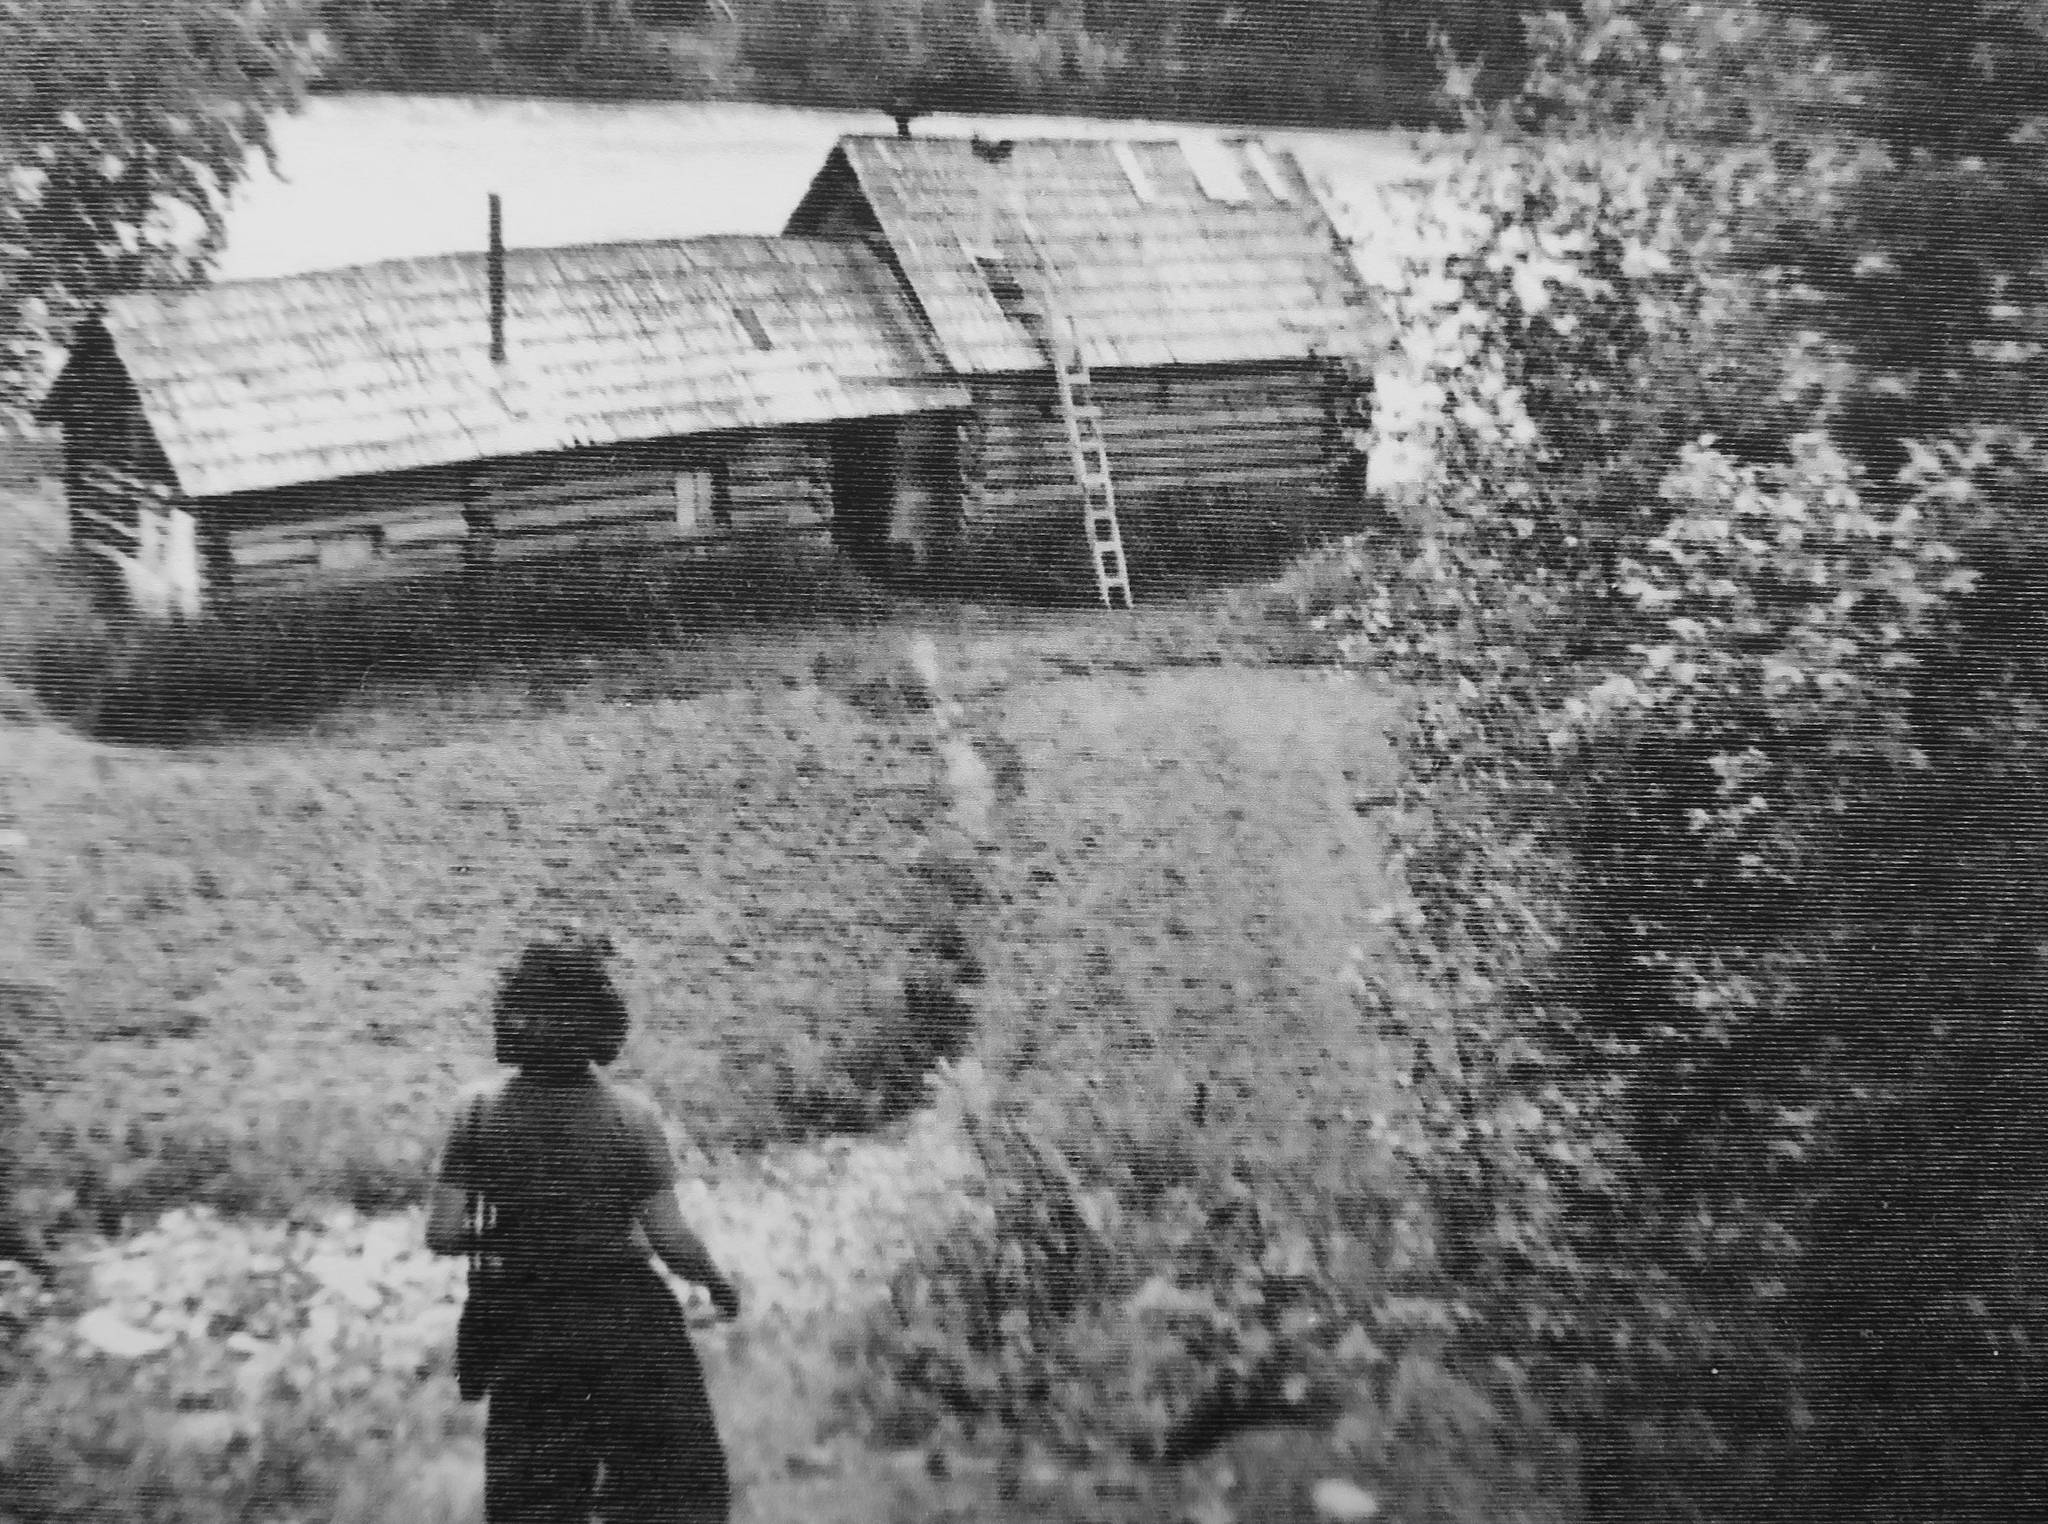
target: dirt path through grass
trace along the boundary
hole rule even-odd
[[[625,929],[628,998],[643,1013],[628,1080],[647,1085],[711,1153],[692,1152],[688,1213],[749,1290],[746,1319],[700,1337],[738,1484],[740,1521],[937,1519],[943,1514],[918,1469],[833,1428],[847,1376],[832,1354],[919,1240],[973,1201],[973,1161],[943,1107],[881,1138],[726,1153],[749,1100],[734,1082],[792,1034],[832,1030],[858,977],[885,978],[902,928],[901,872],[949,794],[969,793],[989,821],[988,991],[977,1049],[996,1083],[1017,1065],[1109,1062],[1128,1050],[1176,1051],[1196,1066],[1243,1047],[1310,1071],[1345,1033],[1344,967],[1377,887],[1383,843],[1353,798],[1381,785],[1385,701],[1305,671],[1227,660],[1200,612],[1163,611],[1124,624],[1082,615],[940,630],[935,653],[958,710],[953,735],[919,753],[928,718],[869,714],[818,663],[818,642],[763,652],[754,676],[668,695],[565,689],[541,713],[373,714],[316,737],[156,755],[38,734],[20,810],[36,859],[38,970],[81,1023],[76,1078],[50,1097],[61,1126],[112,1114],[125,1131],[49,1135],[54,1162],[106,1160],[107,1180],[250,1207],[261,1220],[305,1182],[409,1186],[451,1081],[475,1069],[484,1035],[481,995],[521,907],[542,896]],[[331,1523],[469,1521],[480,1476],[476,1409],[459,1407],[444,1373],[397,1394],[402,1449],[390,1465],[367,1469]],[[418,1251],[416,1217],[400,1213],[349,1228],[424,1262],[401,1279],[439,1312],[375,1303],[408,1329],[452,1316],[456,1267]],[[903,655],[906,630],[864,636],[869,654]],[[177,1252],[141,1279],[175,1288]],[[130,1259],[152,1252],[147,1234],[108,1251]]]

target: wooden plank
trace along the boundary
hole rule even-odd
[[[673,487],[666,491],[626,497],[617,496],[510,511],[492,511],[491,521],[495,532],[501,535],[517,535],[528,531],[588,523],[597,523],[648,518],[675,518],[677,504]]]
[[[385,525],[386,544],[393,546],[409,546],[467,539],[469,533],[467,520],[459,512],[430,518],[412,519]]]
[[[1326,463],[1330,453],[1317,442],[1262,441],[1246,443],[1223,440],[1206,443],[1201,449],[1179,441],[1146,449],[1112,449],[1109,453],[1111,479],[1120,482],[1125,476],[1185,474],[1204,475],[1222,469],[1259,466],[1276,467]],[[1071,480],[1073,472],[1069,453],[1064,450],[1006,452],[989,456],[983,462],[983,477],[991,482],[1057,476]]]
[[[731,518],[730,526],[732,530],[749,532],[786,525],[796,517],[796,510],[787,502],[777,502],[743,510],[736,507]]]
[[[373,528],[382,528],[386,546],[408,546],[466,539],[468,525],[459,513],[433,517],[411,518],[394,522],[366,523],[359,519],[345,522],[327,521],[304,527],[291,536],[275,530],[256,535],[232,530],[226,538],[230,556],[247,564],[289,560],[300,554],[310,554],[319,540],[363,533]]]
[[[526,560],[579,554],[591,551],[651,545],[691,538],[709,538],[709,534],[685,534],[673,519],[663,520],[646,520],[567,532],[536,534],[497,540],[493,546],[493,559]]]
[[[243,543],[231,535],[228,546],[229,561],[237,568],[258,568],[317,560],[318,545],[316,540],[304,537],[291,540],[268,539],[254,544]]]
[[[805,457],[794,457],[787,461],[749,463],[745,465],[735,462],[728,468],[727,479],[732,486],[787,482],[805,478],[815,470],[824,468],[822,462],[815,464]]]
[[[1326,426],[1331,418],[1328,409],[1320,405],[1205,406],[1200,408],[1177,409],[1150,403],[1117,404],[1113,399],[1103,399],[1099,404],[1105,429],[1109,433],[1155,431],[1163,433],[1204,431],[1215,428],[1274,429]],[[1038,416],[990,418],[985,427],[994,431],[1064,429],[1056,413],[1051,420]]]
[[[1282,485],[1313,486],[1327,482],[1332,470],[1325,462],[1304,465],[1214,470],[1197,474],[1189,473],[1119,476],[1116,482],[1119,498],[1126,500],[1160,497],[1176,491],[1197,492],[1211,487]],[[1023,481],[985,484],[984,506],[991,515],[1008,517],[1024,511],[1070,510],[1078,517],[1081,511],[1078,490],[1070,477],[1055,482]]]
[[[301,562],[237,567],[227,582],[232,594],[302,591],[402,582],[421,577],[445,574],[461,566],[460,546],[445,545],[419,548],[400,556],[383,556],[345,568],[322,568],[313,563]]]
[[[809,484],[784,478],[779,480],[729,484],[728,499],[736,509],[741,503],[772,501],[784,501],[808,495]]]
[[[426,503],[404,503],[378,510],[307,518],[234,528],[229,533],[230,543],[254,546],[275,541],[361,532],[378,527],[393,537],[402,527],[435,522],[462,521],[463,504],[445,500]]]
[[[1181,435],[1138,430],[1120,434],[1104,431],[1103,439],[1113,468],[1127,457],[1166,457],[1179,453],[1192,457],[1217,454],[1286,455],[1329,452],[1330,443],[1326,430],[1301,428],[1285,430],[1267,429],[1238,430],[1211,429]],[[1066,435],[999,433],[987,440],[981,458],[984,465],[1036,459],[1066,460],[1071,450]]]
[[[781,468],[794,461],[818,452],[818,447],[813,441],[781,436],[762,436],[731,452],[726,458],[729,469]]]
[[[817,489],[805,480],[784,478],[769,482],[730,484],[726,503],[734,515],[774,508],[783,508],[817,494]]]
[[[1157,482],[1194,486],[1222,483],[1256,483],[1282,480],[1293,481],[1318,479],[1334,471],[1332,462],[1320,457],[1306,460],[1298,458],[1291,460],[1266,460],[1218,459],[1192,466],[1181,460],[1141,463],[1128,468],[1117,476],[1118,485]]]
[[[1091,381],[1099,395],[1127,392],[1153,395],[1162,390],[1181,395],[1315,389],[1326,383],[1321,365],[1298,363],[1153,367],[1092,367]],[[1051,390],[1053,383],[1049,368],[1029,373],[970,379],[969,386],[977,408],[985,408],[992,401]]]
[[[1274,435],[1270,433],[1218,434],[1181,438],[1147,437],[1104,441],[1112,470],[1129,459],[1195,459],[1222,456],[1250,456],[1264,458],[1293,458],[1308,454],[1322,455],[1331,453],[1328,441],[1316,434]],[[1062,437],[1051,439],[1018,438],[994,442],[984,452],[979,463],[984,470],[1047,463],[1066,470],[1071,453],[1068,441]]]
[[[480,504],[494,511],[542,506],[601,497],[642,495],[662,490],[676,472],[708,468],[710,463],[678,460],[672,471],[642,469],[562,471],[538,481],[486,485],[480,494]]]

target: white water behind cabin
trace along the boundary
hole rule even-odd
[[[834,143],[844,134],[894,131],[883,113],[734,103],[606,102],[372,95],[319,96],[274,124],[279,173],[257,166],[231,199],[227,245],[215,270],[218,280],[248,279],[397,258],[481,249],[486,237],[486,196],[503,196],[505,239],[514,248],[779,231]],[[1392,132],[1335,130],[1262,133],[1298,154],[1306,170],[1354,194],[1413,175],[1418,161],[1408,138]],[[941,115],[915,121],[918,135],[1172,137],[1241,130],[1175,123],[1069,117]]]
[[[217,280],[253,279],[397,258],[480,250],[486,242],[488,193],[501,195],[507,245],[529,247],[779,231],[837,139],[847,133],[892,132],[894,123],[882,113],[737,103],[604,102],[363,94],[313,97],[300,112],[275,121],[276,172],[258,162],[230,199],[226,241],[213,271]],[[1380,204],[1381,192],[1422,175],[1416,138],[1388,130],[1267,130],[1259,135],[1292,151],[1321,189],[1368,282],[1382,284],[1415,240]],[[1254,130],[1178,122],[1017,115],[931,116],[912,125],[918,135],[1185,137]],[[1390,423],[1411,409],[1407,382],[1392,366],[1380,379],[1379,405]],[[1410,451],[1381,449],[1374,458],[1374,476],[1388,481],[1411,473]]]

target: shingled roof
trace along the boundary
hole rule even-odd
[[[1292,156],[1251,139],[1221,142],[1030,139],[989,146],[958,138],[853,136],[841,139],[787,226],[793,236],[845,230],[848,200],[863,201],[932,323],[947,362],[962,374],[1036,369],[1047,362],[1027,331],[1004,313],[976,255],[998,253],[1025,272],[1034,259],[1054,277],[1064,308],[1077,320],[1088,362],[1103,367],[1277,361],[1369,353],[1374,324],[1355,270],[1316,194]]]
[[[114,299],[99,320],[139,392],[146,415],[185,493],[207,496],[412,468],[729,429],[769,427],[966,406],[967,394],[948,380],[900,284],[876,256],[860,246],[751,236],[507,252],[505,258],[507,363],[490,362],[487,261],[482,254],[435,257]]]

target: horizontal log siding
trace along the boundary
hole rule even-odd
[[[1341,464],[1327,378],[1315,367],[1095,373],[1093,380],[1119,504],[1138,513],[1157,512],[1208,491],[1288,502],[1329,495],[1336,487]],[[1067,440],[1050,376],[988,377],[975,381],[977,430],[969,493],[969,519],[982,529],[1079,510]]]
[[[490,564],[523,564],[591,553],[684,550],[753,534],[821,529],[830,519],[829,459],[822,431],[783,430],[443,468],[216,500],[200,510],[222,527],[222,582],[248,596],[389,582]],[[689,529],[678,522],[675,477],[698,469],[723,476],[724,523],[709,515]],[[334,548],[371,533],[380,539],[377,553],[337,564]]]
[[[216,530],[216,585],[225,596],[245,597],[407,580],[459,568],[470,529],[464,516],[470,491],[466,472],[439,468],[407,473],[218,498],[197,505],[197,512]],[[351,565],[322,565],[322,548],[373,533],[382,536],[382,550]]]
[[[733,531],[737,532],[824,528],[832,518],[829,432],[821,428],[749,434],[728,457],[728,482]]]

